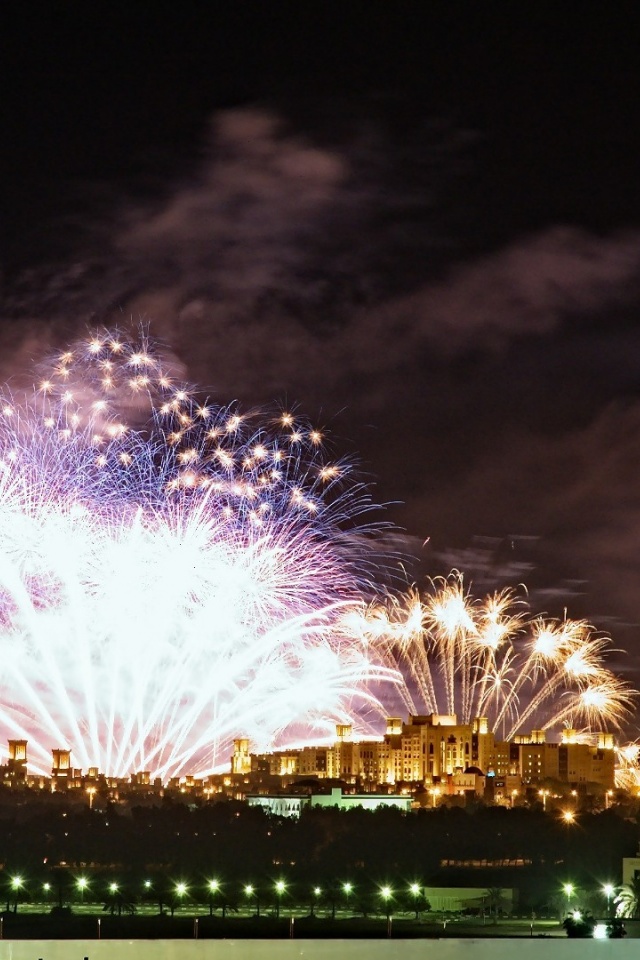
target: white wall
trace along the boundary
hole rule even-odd
[[[188,940],[122,941],[118,940],[84,941],[0,941],[0,960],[143,960],[301,960],[420,960],[437,955],[437,960],[512,960],[516,952],[519,960],[544,960],[551,955],[554,960],[636,960],[638,952],[636,941],[614,940],[607,941],[554,939],[503,939],[389,940]]]

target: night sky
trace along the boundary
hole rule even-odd
[[[461,568],[480,587],[527,582],[535,610],[587,616],[628,651],[615,665],[640,683],[640,190],[639,21],[601,7],[590,19],[578,5],[538,4],[516,4],[505,20],[491,5],[346,3],[314,5],[262,4],[141,4],[128,15],[109,5],[70,2],[2,10],[2,314],[0,320],[0,378],[19,384],[30,365],[92,324],[149,321],[151,333],[168,344],[188,379],[218,401],[293,403],[333,434],[338,452],[358,458],[390,520],[405,533],[404,550],[420,559],[419,576]]]

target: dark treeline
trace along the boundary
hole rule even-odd
[[[587,889],[606,882],[620,883],[622,857],[636,855],[639,834],[637,814],[622,817],[620,808],[579,816],[570,826],[553,814],[522,808],[480,807],[476,809],[442,808],[406,814],[392,808],[369,812],[363,810],[313,809],[304,812],[300,820],[270,817],[260,809],[237,803],[216,803],[194,807],[166,801],[158,806],[134,807],[126,813],[114,806],[101,811],[48,802],[0,809],[0,861],[5,884],[16,874],[25,879],[25,891],[46,882],[48,872],[68,871],[70,884],[80,871],[140,889],[144,877],[164,877],[167,883],[182,877],[197,885],[214,876],[229,884],[272,884],[276,878],[285,878],[288,888],[353,881],[354,885],[376,883],[518,887],[524,903],[551,897],[567,879]]]

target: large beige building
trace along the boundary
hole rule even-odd
[[[468,724],[459,724],[456,715],[411,715],[405,723],[398,717],[388,718],[385,735],[377,740],[354,740],[351,727],[345,724],[337,725],[335,742],[328,746],[309,746],[299,749],[251,755],[246,739],[236,740],[231,771],[235,773],[257,773],[288,778],[299,777],[334,778],[368,789],[403,784],[439,787],[441,793],[479,791],[481,784],[478,778],[490,777],[509,787],[510,794],[548,779],[575,785],[597,784],[607,790],[613,788],[615,755],[613,737],[607,733],[598,734],[596,745],[581,742],[575,731],[565,730],[560,743],[547,741],[545,731],[537,730],[508,742],[497,740],[485,717],[478,717]],[[472,787],[471,776],[477,777]]]

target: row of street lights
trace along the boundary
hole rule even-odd
[[[275,901],[277,915],[279,915],[280,901],[287,891],[289,885],[280,878],[268,889],[277,896]],[[184,899],[192,888],[185,881],[178,881],[168,888],[167,893],[172,893],[180,900]],[[9,892],[17,898],[21,892],[26,891],[26,880],[18,874],[9,880]],[[260,891],[256,885],[247,882],[242,888],[242,892],[249,902],[254,898],[259,916],[259,897]],[[92,888],[88,877],[82,876],[76,879],[74,885],[82,903],[86,894]],[[394,889],[387,883],[378,888],[378,895],[385,904],[389,904],[395,897]],[[223,892],[220,880],[212,879],[206,882],[205,888],[211,897]],[[353,883],[345,881],[336,888],[336,892],[344,896],[347,902],[355,889]],[[424,893],[420,883],[414,882],[408,885],[406,892],[416,900]],[[122,890],[118,882],[112,881],[105,887],[110,895],[114,896]],[[320,886],[316,885],[312,889],[313,898],[317,901],[326,891]],[[49,882],[44,882],[41,888],[48,899],[54,886]],[[153,889],[152,880],[145,880],[143,886],[145,893],[150,894]]]
[[[21,892],[26,890],[26,881],[21,875],[10,878],[7,911],[12,894],[17,906],[17,899]],[[284,880],[278,879],[269,890],[275,895],[276,916],[279,916],[281,899],[287,893],[288,885]],[[260,891],[256,885],[247,882],[241,890],[248,901],[255,900],[257,916],[260,911],[259,895]],[[388,883],[378,887],[377,894],[383,902],[388,914],[390,905],[396,894]],[[175,895],[178,900],[182,900],[188,895],[191,888],[185,881],[178,881],[166,891]],[[611,912],[611,902],[616,889],[612,883],[605,883],[601,888],[602,894],[606,897],[608,916]],[[81,876],[76,879],[75,886],[83,903],[86,890],[90,890],[90,883],[87,877]],[[349,881],[345,881],[337,887],[335,892],[343,895],[347,903],[354,892],[354,885]],[[567,900],[567,911],[571,912],[571,900],[577,891],[574,883],[566,882],[562,888]],[[216,894],[222,893],[222,885],[218,879],[210,879],[206,885],[206,889],[212,899]],[[406,889],[406,893],[410,894],[416,902],[423,893],[423,888],[418,882],[412,882]],[[112,897],[116,895],[122,890],[118,882],[112,881],[105,888]],[[322,887],[317,885],[312,888],[313,899],[317,902],[325,892]],[[45,882],[41,887],[48,899],[52,889],[51,882]],[[152,880],[145,880],[143,885],[146,893],[150,894],[153,888]]]

